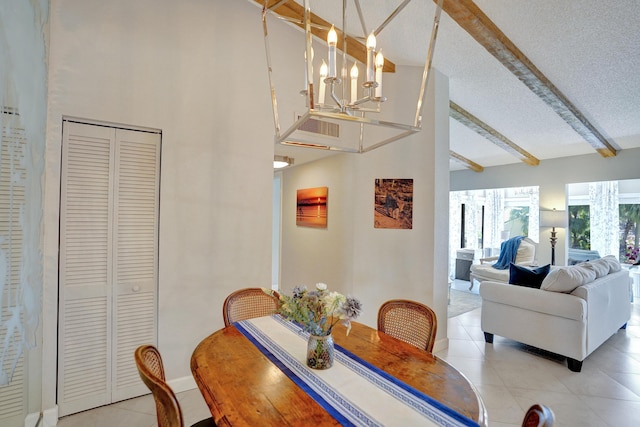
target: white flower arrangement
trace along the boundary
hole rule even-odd
[[[280,294],[278,313],[287,319],[301,325],[303,329],[313,335],[320,336],[330,335],[334,326],[339,322],[347,326],[347,335],[351,328],[351,321],[359,316],[361,311],[361,302],[355,298],[345,296],[337,292],[329,292],[326,283],[316,283],[316,290],[310,291],[303,285],[294,288],[291,296]]]

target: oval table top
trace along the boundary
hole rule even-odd
[[[341,425],[275,365],[232,324],[206,337],[194,350],[191,360],[192,373],[217,425],[247,426],[284,425]],[[443,360],[431,354],[360,323],[352,322],[352,329],[347,337],[345,326],[336,325],[332,334],[336,343],[368,362],[481,425],[487,425],[486,409],[475,388],[463,374]]]

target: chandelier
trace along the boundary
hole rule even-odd
[[[395,65],[383,57],[383,47],[392,52],[391,38],[385,38],[388,29],[402,25],[402,17],[411,17],[408,10],[402,11],[412,0],[402,0],[392,12],[378,22],[367,23],[359,0],[341,0],[341,9],[326,13],[327,5],[336,3],[324,0],[314,2],[320,12],[311,9],[311,0],[304,0],[302,4],[292,0],[255,0],[263,4],[262,17],[265,47],[274,119],[276,144],[291,146],[357,153],[368,152],[421,130],[422,114],[422,103],[430,71],[443,0],[438,0],[430,36],[425,32],[425,45],[428,38],[428,48],[421,78],[417,78],[412,93],[416,98],[390,92],[387,86],[383,86],[383,71],[395,71]],[[282,46],[278,45],[279,51],[272,51],[267,17],[271,14],[304,30],[304,49],[293,53],[299,66],[284,65],[280,68],[276,67],[272,57],[285,58]],[[339,22],[326,21],[314,12],[334,16]],[[407,102],[408,97],[414,103],[407,108],[398,108],[399,102]],[[395,110],[404,112],[404,119],[400,120]],[[282,68],[286,69],[281,76],[276,75]]]

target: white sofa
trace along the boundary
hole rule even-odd
[[[483,280],[480,286],[480,294],[482,298],[481,325],[487,343],[493,343],[494,334],[567,357],[569,370],[580,372],[584,359],[621,328],[625,328],[631,313],[630,279],[628,271],[621,268],[616,259],[609,256],[602,259],[567,267],[559,267],[551,271],[542,282],[540,289]],[[607,270],[603,265],[610,265]]]
[[[476,280],[480,283],[487,280],[505,283],[509,283],[509,269],[501,270],[492,267],[496,260],[497,262],[498,257],[481,258],[479,264],[472,264],[470,268],[470,285],[469,290],[473,290],[474,280]],[[537,243],[527,237],[521,240],[517,250],[516,258],[514,263],[523,266],[530,266],[536,263],[535,257],[537,248]]]

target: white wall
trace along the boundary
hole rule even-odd
[[[222,326],[222,304],[225,297],[236,288],[252,286],[270,286],[273,128],[259,8],[246,1],[175,0],[52,0],[45,209],[44,370],[43,407],[48,408],[55,404],[58,216],[62,116],[72,116],[162,129],[162,143],[160,214],[159,303],[159,346],[164,358],[168,379],[191,379],[189,360],[193,350],[200,340]]]
[[[540,209],[566,209],[566,184],[573,183],[631,179],[640,178],[640,148],[619,151],[616,157],[604,158],[598,154],[594,154],[546,160],[542,160],[538,166],[530,166],[523,164],[517,164],[487,168],[481,174],[470,171],[456,171],[451,173],[451,191],[474,189],[514,187],[538,185],[540,190]],[[550,229],[541,229],[537,258],[540,263],[546,263],[551,257],[550,238]],[[558,229],[558,241],[556,245],[556,264],[561,265],[565,264],[567,250],[565,229]]]
[[[447,290],[448,204],[449,181],[448,164],[448,79],[435,70],[430,79],[425,101],[423,131],[365,154],[342,154],[285,170],[283,174],[283,205],[282,290],[289,293],[292,287],[299,284],[311,286],[320,281],[327,283],[330,288],[356,296],[363,302],[363,316],[358,320],[375,328],[378,309],[381,303],[394,297],[417,300],[434,307],[440,321],[438,333],[439,346],[446,346]],[[414,180],[413,228],[409,230],[374,229],[374,184],[376,178],[409,178]],[[328,186],[328,225],[326,229],[307,228],[295,225],[295,207],[296,189]],[[385,76],[385,86],[388,96],[406,89],[403,85],[419,76],[422,70],[397,66],[395,75]],[[440,212],[435,206],[444,206]]]

